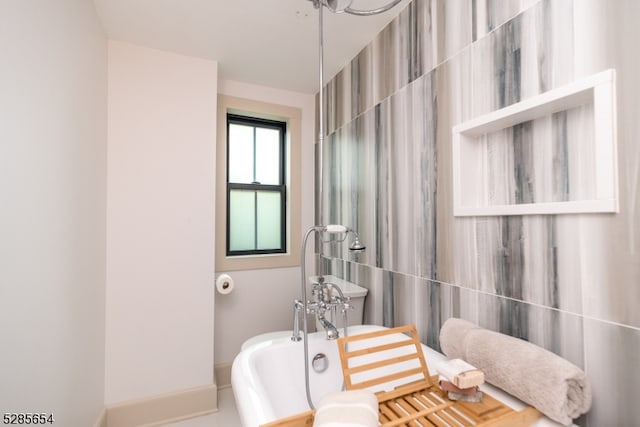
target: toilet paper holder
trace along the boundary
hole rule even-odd
[[[227,274],[221,274],[216,281],[216,288],[219,293],[224,294],[228,294],[233,291],[234,287],[234,283],[233,278]]]

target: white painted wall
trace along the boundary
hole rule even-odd
[[[108,75],[108,180],[107,233],[106,353],[105,404],[184,390],[213,383],[214,225],[214,195],[217,79],[217,62],[184,56],[110,40]]]
[[[0,9],[0,412],[42,412],[54,414],[55,425],[77,427],[93,426],[103,406],[104,385],[106,154],[106,93],[107,45],[101,26],[97,20],[92,1],[61,0],[53,2],[5,1]]]
[[[300,299],[300,269],[296,267],[227,272],[235,281],[235,291],[227,295],[216,294],[215,311],[215,363],[221,365],[231,363],[239,351],[242,343],[247,339],[260,333],[292,329],[292,305],[294,299]],[[221,94],[298,108],[302,110],[302,183],[301,236],[313,223],[314,179],[315,107],[315,95],[281,90],[226,80],[221,80],[218,89]],[[313,242],[309,242],[307,270],[312,268]]]

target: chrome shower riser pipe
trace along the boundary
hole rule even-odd
[[[318,126],[318,206],[318,216],[316,224],[324,224],[323,218],[324,214],[323,208],[324,202],[323,181],[324,160],[323,162],[324,152],[324,91],[323,87],[324,81],[324,60],[323,13],[323,7],[319,7],[318,13],[319,19],[319,29],[318,33],[319,47],[318,53],[319,65],[319,84],[318,107],[318,115],[319,119]]]

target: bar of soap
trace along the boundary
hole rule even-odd
[[[480,385],[480,384],[484,383],[484,373],[476,368],[475,370],[471,370],[460,373],[454,376],[452,383],[461,389],[464,389]]]
[[[474,387],[484,383],[484,373],[470,364],[461,359],[452,359],[438,365],[437,371],[440,375],[460,389],[464,389]]]

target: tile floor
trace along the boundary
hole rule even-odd
[[[242,427],[236,407],[233,392],[231,388],[225,388],[218,391],[218,401],[219,411],[216,413],[169,424],[164,424],[163,427]]]

